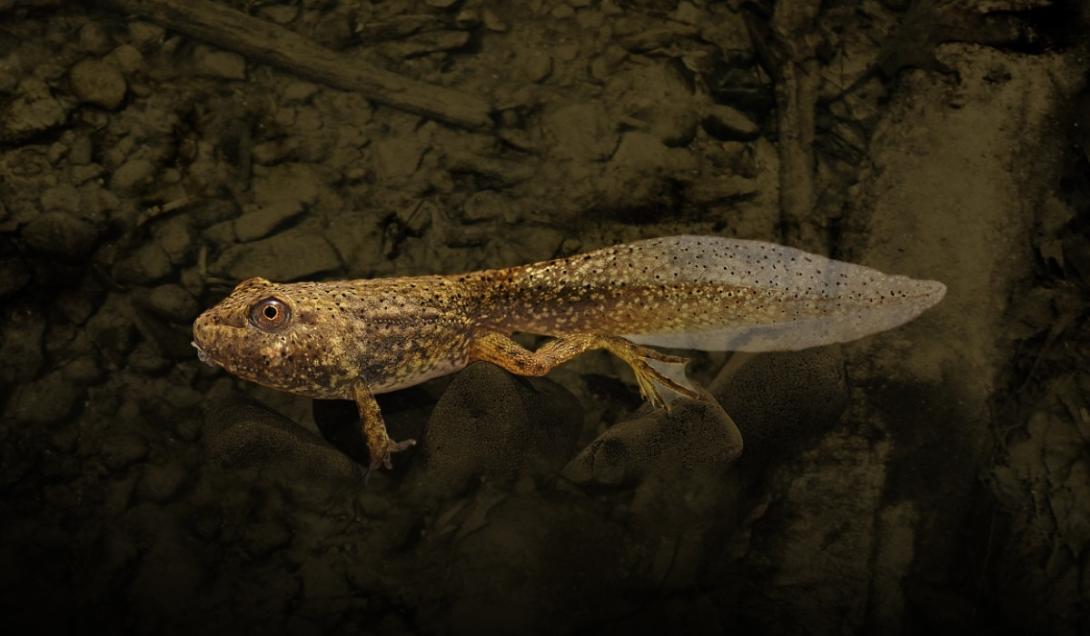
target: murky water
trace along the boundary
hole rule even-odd
[[[114,632],[191,633],[198,630],[387,633],[916,633],[941,625],[1003,632],[1086,633],[1090,577],[1090,381],[1086,322],[1090,281],[1086,11],[1071,4],[783,3],[770,12],[739,3],[449,0],[269,2],[117,0],[90,4],[16,0],[0,3],[0,532],[0,597],[9,621],[47,632],[99,624]],[[458,273],[566,257],[610,245],[684,233],[760,240],[947,286],[944,300],[907,325],[841,344],[766,354],[669,350],[691,358],[688,377],[709,399],[675,402],[669,411],[646,406],[627,363],[592,350],[540,377],[523,377],[486,362],[376,398],[391,438],[419,443],[393,456],[393,469],[371,471],[355,403],[305,399],[243,381],[202,362],[191,344],[193,319],[251,276],[286,282]],[[521,347],[541,348],[548,338],[516,333]],[[405,359],[429,349],[405,337]]]

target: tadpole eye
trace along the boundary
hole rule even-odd
[[[282,328],[290,321],[291,313],[289,306],[279,299],[270,296],[255,303],[250,310],[250,321],[256,327],[265,331],[274,331]]]

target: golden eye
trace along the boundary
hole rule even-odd
[[[256,327],[264,331],[276,331],[286,326],[292,316],[289,306],[281,300],[271,296],[257,302],[250,308],[250,322]]]

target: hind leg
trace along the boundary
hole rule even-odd
[[[637,345],[619,337],[593,334],[576,334],[557,338],[548,342],[536,351],[529,351],[507,336],[496,332],[487,332],[477,336],[471,345],[470,359],[491,362],[515,374],[533,376],[543,376],[552,369],[589,350],[605,349],[627,363],[632,369],[643,396],[655,407],[667,407],[667,402],[659,392],[659,386],[663,386],[676,393],[694,399],[702,399],[699,392],[672,379],[653,367],[652,362],[680,366],[679,377],[684,377],[683,370],[686,358],[664,354],[653,349]]]

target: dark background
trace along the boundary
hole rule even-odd
[[[0,597],[5,621],[41,631],[179,633],[924,633],[943,627],[1009,633],[1085,634],[1090,628],[1090,334],[1088,16],[1083,5],[1057,0],[823,2],[338,0],[218,2],[0,0]],[[684,404],[668,414],[646,409],[622,362],[591,353],[542,379],[516,378],[485,364],[380,399],[393,435],[423,440],[364,487],[353,410],[274,393],[199,364],[188,340],[191,321],[246,276],[291,280],[457,272],[548,259],[639,238],[685,233],[760,238],[948,285],[947,299],[910,325],[845,346],[747,357],[696,353],[690,372],[723,406]]]

